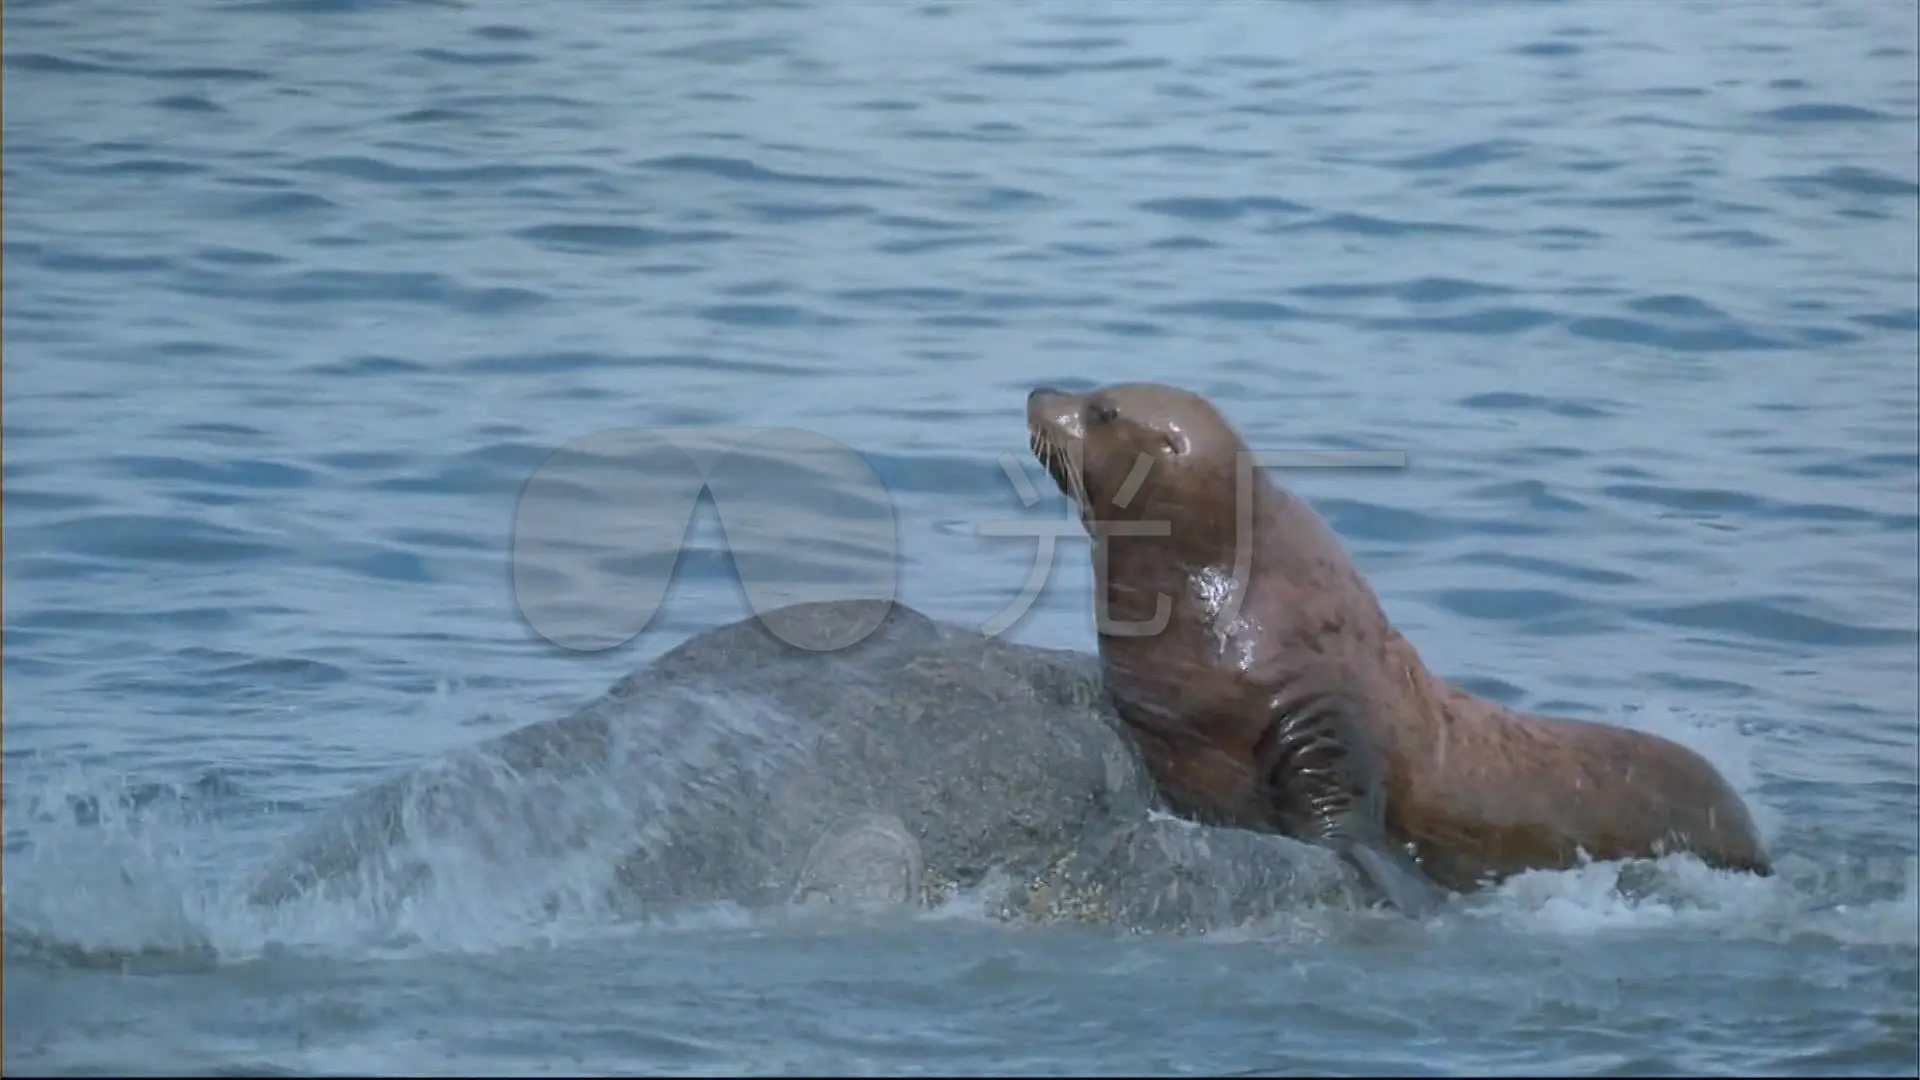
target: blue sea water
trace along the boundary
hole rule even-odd
[[[15,0],[5,18],[4,275],[5,1069],[10,1073],[876,1073],[1913,1074],[1920,1065],[1920,817],[1920,253],[1920,9],[1907,2],[1248,3],[1159,0],[438,3],[385,0]],[[953,908],[894,924],[802,927],[742,912],[690,912],[664,923],[528,920],[481,889],[446,888],[392,925],[347,904],[274,922],[245,913],[234,890],[308,815],[383,775],[573,705],[696,628],[747,614],[724,558],[689,558],[647,633],[620,650],[569,653],[537,638],[517,610],[508,566],[516,497],[555,447],[614,426],[790,426],[831,434],[864,454],[891,491],[902,542],[901,598],[944,619],[987,621],[1021,594],[1034,543],[981,536],[981,523],[1028,514],[1001,462],[1026,460],[1022,398],[1030,385],[1170,380],[1213,395],[1258,447],[1404,451],[1407,469],[1293,471],[1434,669],[1507,703],[1653,729],[1700,747],[1753,803],[1781,871],[1767,882],[1683,869],[1656,891],[1618,890],[1611,866],[1510,881],[1489,914],[1414,925],[1325,911],[1205,939],[1006,927]],[[1072,547],[1015,637],[1091,649],[1084,547]]]

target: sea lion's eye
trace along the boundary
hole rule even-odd
[[[1090,415],[1091,421],[1097,425],[1109,423],[1116,419],[1119,411],[1112,404],[1104,402],[1096,402],[1091,406]]]

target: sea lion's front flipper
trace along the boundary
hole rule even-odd
[[[1275,704],[1271,721],[1255,748],[1256,763],[1279,827],[1288,835],[1333,849],[1381,893],[1391,905],[1410,915],[1422,916],[1440,905],[1445,895],[1392,841],[1385,828],[1385,778],[1381,753],[1357,718],[1358,703],[1347,694],[1331,691],[1286,696]]]

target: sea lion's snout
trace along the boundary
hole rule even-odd
[[[1034,455],[1067,496],[1079,503],[1081,492],[1071,451],[1080,437],[1077,400],[1071,395],[1054,387],[1042,386],[1031,390],[1028,396],[1027,416],[1030,447]]]
[[[1054,387],[1042,386],[1030,391],[1027,400],[1027,415],[1030,432],[1038,436],[1043,434],[1057,441],[1073,438],[1077,433],[1072,422],[1077,415],[1078,407],[1072,395]]]
[[[1080,417],[1083,402],[1078,396],[1053,387],[1043,386],[1030,390],[1027,401],[1027,416],[1030,433],[1035,438],[1045,438],[1056,443],[1065,443],[1079,439],[1084,433]]]

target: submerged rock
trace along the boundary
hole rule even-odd
[[[1277,836],[1199,826],[1157,815],[1154,787],[1100,691],[1098,660],[1085,654],[1001,642],[895,604],[870,635],[840,648],[848,629],[873,625],[875,600],[798,605],[696,634],[571,715],[519,729],[353,795],[305,830],[251,890],[254,904],[275,905],[315,891],[399,902],[449,876],[472,876],[497,888],[556,879],[530,870],[537,864],[565,867],[569,883],[589,882],[599,901],[640,912],[693,903],[941,903],[960,892],[976,893],[1001,917],[1029,921],[1087,921],[1137,929],[1203,930],[1245,922],[1311,900],[1348,898],[1349,876],[1331,853]]]

